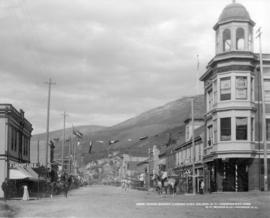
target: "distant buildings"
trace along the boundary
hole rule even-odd
[[[23,167],[30,163],[30,143],[31,133],[33,129],[31,124],[24,116],[24,110],[17,111],[11,104],[0,104],[0,183],[1,185],[5,178],[12,179],[18,179],[20,174],[22,179],[23,176],[34,177],[37,175],[28,167]],[[3,193],[1,188],[0,193],[0,197],[3,197]]]

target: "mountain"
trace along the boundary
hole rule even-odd
[[[169,138],[176,140],[184,136],[184,121],[189,118],[191,118],[191,97],[184,97],[148,111],[141,114],[116,125],[109,127],[98,127],[93,129],[91,126],[85,127],[82,129],[78,128],[84,135],[80,142],[80,146],[77,146],[77,159],[79,159],[80,164],[84,165],[92,160],[103,158],[113,151],[118,151],[121,153],[127,153],[133,155],[144,156],[148,156],[148,148],[154,145],[161,147],[168,143]],[[194,116],[197,118],[202,118],[205,111],[205,103],[203,95],[193,96],[194,102]],[[60,138],[59,142],[56,143],[55,154],[56,158],[61,158],[62,134],[62,129],[53,133],[52,137]],[[69,143],[72,147],[75,142],[74,139],[67,143],[63,153],[67,154],[69,149]],[[93,145],[91,154],[88,153],[90,140]],[[71,134],[71,131],[67,131],[66,138]],[[38,136],[33,136],[33,139],[37,139]],[[42,135],[44,138],[45,134]]]

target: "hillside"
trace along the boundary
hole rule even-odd
[[[186,119],[191,117],[191,110],[190,97],[186,97],[170,102],[161,107],[155,108],[123,122],[113,126],[105,128],[103,127],[99,127],[91,131],[86,126],[84,130],[79,128],[85,136],[81,139],[80,146],[77,147],[77,156],[81,164],[85,164],[92,160],[102,158],[107,156],[109,152],[116,151],[120,151],[120,153],[127,153],[140,156],[147,156],[148,148],[154,145],[154,144],[160,147],[167,143],[171,134],[171,138],[178,139],[184,135],[184,122]],[[204,95],[194,96],[194,105],[195,117],[202,117],[205,111]],[[59,132],[53,134],[53,136],[61,138],[56,144],[56,158],[60,158],[62,142],[61,143],[62,132],[60,129]],[[67,154],[69,150],[68,145],[72,147],[75,142],[74,138],[68,143],[66,143],[65,154]],[[89,144],[90,140],[93,144],[91,154],[88,153],[89,149]],[[66,138],[72,133],[67,131]],[[109,143],[109,141],[117,141],[117,143]],[[37,140],[37,135],[32,138]]]

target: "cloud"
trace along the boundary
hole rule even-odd
[[[85,0],[12,0],[0,2],[0,48],[0,78],[3,83],[0,89],[3,102],[7,102],[25,110],[27,118],[33,123],[35,133],[45,131],[47,96],[47,85],[43,83],[50,77],[57,83],[52,87],[51,110],[51,129],[62,128],[62,116],[64,109],[69,115],[66,121],[70,124],[95,124],[109,126],[180,97],[195,94],[189,87],[196,85],[196,55],[200,55],[200,75],[204,72],[206,64],[214,55],[214,32],[212,28],[222,10],[229,2],[225,0],[220,1],[208,0],[201,1],[195,0],[188,1],[170,0],[93,0],[89,1]],[[241,3],[245,5],[251,16],[264,30],[263,39],[269,38],[270,33],[266,23],[268,14],[266,8],[270,6],[268,1],[243,0]],[[265,48],[270,48],[269,43],[264,39],[263,44]]]

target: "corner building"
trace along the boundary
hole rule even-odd
[[[250,17],[248,12],[244,6],[238,3],[233,2],[224,8],[217,22],[213,28],[216,35],[216,39],[215,43],[216,53],[213,59],[208,63],[206,71],[199,79],[204,82],[204,90],[206,103],[204,155],[203,159],[204,165],[205,186],[207,191],[247,191],[263,189],[263,177],[264,173],[263,158],[262,130],[261,126],[262,116],[262,93],[259,63],[259,54],[254,53],[253,47],[254,41],[253,31],[255,23]],[[266,134],[269,152],[270,136],[270,54],[263,54],[264,86],[266,117]]]

